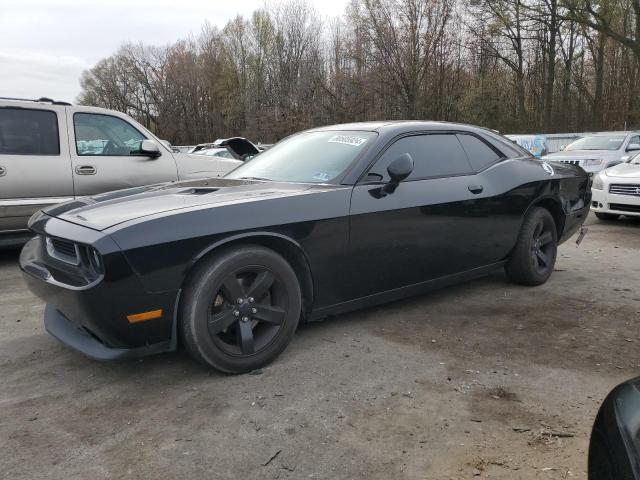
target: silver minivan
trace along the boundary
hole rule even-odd
[[[178,180],[221,176],[243,163],[242,157],[235,158],[177,153],[141,125],[128,116],[119,112],[95,107],[76,106],[43,98],[35,101],[7,99],[0,99],[0,247],[24,241],[28,234],[26,227],[28,219],[34,212],[45,206],[84,196],[136,186]]]

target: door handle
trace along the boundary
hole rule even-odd
[[[468,188],[471,193],[475,194],[479,194],[483,192],[483,186],[481,185],[469,185]]]
[[[81,175],[93,175],[97,173],[97,169],[94,166],[90,165],[83,165],[75,167],[75,170],[76,174]]]
[[[6,168],[4,166],[0,166],[0,177],[5,176],[6,174]]]

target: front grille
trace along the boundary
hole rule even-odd
[[[580,165],[580,160],[557,160],[563,163],[566,163],[574,165]]]
[[[46,240],[48,254],[54,258],[65,263],[76,265],[79,263],[78,251],[75,244],[72,242],[48,237]]]
[[[636,213],[640,213],[640,205],[633,205],[617,204],[613,203],[608,205],[611,210],[620,211],[631,212]]]
[[[609,188],[609,193],[615,194],[622,195],[640,196],[640,184],[611,184]]]

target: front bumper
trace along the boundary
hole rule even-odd
[[[640,196],[612,194],[608,192],[609,185],[604,185],[605,190],[600,190],[592,189],[592,209],[594,212],[620,215],[635,216],[640,216]]]
[[[32,292],[46,302],[45,323],[47,331],[62,342],[92,358],[103,360],[136,357],[175,349],[176,344],[175,327],[175,316],[178,291],[153,293],[146,291],[119,249],[102,248],[105,242],[89,243],[100,250],[104,264],[104,275],[94,282],[80,286],[70,283],[67,279],[74,278],[69,267],[47,253],[44,236],[49,233],[45,230],[25,245],[20,256],[20,265],[25,281]],[[161,317],[150,320],[131,323],[128,316],[153,310],[162,310]],[[75,230],[85,228],[69,224],[68,234],[61,238],[79,241]]]
[[[577,166],[581,168],[591,177],[596,173],[604,169],[605,165],[604,163],[597,165],[591,165],[585,166],[583,160],[573,159],[564,159],[561,157],[543,157],[541,161],[550,161]]]
[[[121,360],[146,356],[169,351],[174,349],[170,340],[143,347],[131,348],[116,348],[107,346],[96,337],[91,335],[81,324],[75,324],[68,319],[51,304],[47,304],[45,308],[44,319],[45,328],[48,333],[70,348],[74,349],[95,360],[106,361]]]

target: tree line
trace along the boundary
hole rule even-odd
[[[640,2],[636,0],[352,0],[339,18],[323,19],[306,0],[288,0],[256,10],[249,18],[238,16],[221,28],[205,22],[199,34],[163,47],[141,44],[126,44],[82,74],[79,104],[100,106],[126,112],[172,144],[191,144],[239,134],[257,141],[272,142],[298,130],[325,124],[387,119],[425,119],[471,123],[510,133],[588,131],[640,128],[640,110],[638,78],[640,55]]]

